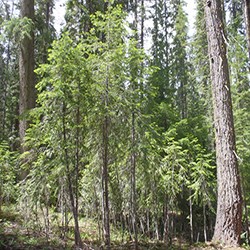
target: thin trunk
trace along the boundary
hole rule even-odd
[[[204,241],[207,242],[207,232],[206,227],[207,229],[206,218],[206,205],[207,204],[203,203],[203,225],[204,237]]]
[[[168,245],[169,231],[169,216],[168,212],[169,214],[168,209],[168,200],[167,196],[165,196],[164,201],[164,206],[163,210],[164,216],[164,224],[163,239],[165,244],[166,242],[166,245]]]
[[[64,149],[64,153],[66,169],[67,177],[68,184],[69,194],[71,209],[73,215],[75,227],[74,233],[75,237],[75,242],[76,246],[82,247],[83,246],[82,243],[80,233],[78,218],[78,205],[76,192],[74,192],[73,182],[72,180],[70,168],[69,163],[70,155],[69,157],[68,150],[66,145],[67,143],[66,124],[65,118],[66,108],[64,103],[63,106],[63,117],[62,115],[63,123],[63,133]]]
[[[110,250],[110,234],[109,215],[109,203],[108,184],[108,118],[106,115],[104,119],[103,130],[103,153],[102,158],[103,156],[102,171],[102,193],[103,219],[103,232],[105,244],[108,250],[109,248]]]
[[[149,209],[147,209],[146,214],[146,222],[147,232],[147,236],[150,237],[150,214]]]
[[[66,233],[68,230],[68,225],[69,221],[68,220],[67,201],[65,189],[64,185],[65,181],[61,179],[60,182],[61,187],[60,204],[61,218],[62,216],[61,222],[61,226],[63,231],[62,232],[62,238],[65,239],[66,237]]]
[[[136,193],[136,161],[135,142],[135,113],[133,110],[132,115],[132,122],[131,141],[132,146],[131,163],[131,209],[132,215],[131,213],[132,219],[132,224],[134,236],[134,246],[136,250],[138,250],[138,240],[137,223],[138,219],[137,218],[137,207],[136,202],[137,204]]]
[[[6,119],[7,101],[7,87],[9,83],[9,71],[10,53],[10,39],[8,39],[7,52],[7,56],[6,65],[5,68],[3,64],[2,69],[6,68],[5,69],[6,72],[4,72],[5,78],[4,80],[3,78],[3,101],[3,105],[2,110],[3,108],[3,114],[1,118],[3,122],[2,123],[2,132],[1,130],[2,135],[2,139],[4,139],[6,135],[5,131],[6,127]],[[6,14],[8,22],[10,19],[10,17],[7,6],[6,9]],[[7,77],[6,75],[7,72]],[[4,62],[3,63],[4,65]]]
[[[45,190],[45,213],[44,218],[45,228],[46,238],[48,242],[49,237],[50,227],[50,221],[49,204],[50,194],[48,190],[47,189],[46,187]]]
[[[2,105],[1,109],[2,109],[1,121],[2,125],[1,131],[0,138],[1,141],[5,139],[6,137],[6,131],[5,133],[6,125],[6,112],[7,108],[6,110],[7,102],[7,80],[4,79],[2,83],[3,85],[3,94],[1,102],[3,102]],[[8,69],[7,70],[8,72]]]
[[[191,242],[192,244],[194,239],[193,224],[193,208],[192,199],[190,199],[189,202],[189,208],[190,212],[189,210],[190,213],[189,218],[190,216],[189,220],[190,220],[189,224],[190,222],[190,236]]]
[[[144,48],[144,31],[145,25],[144,27],[145,12],[144,0],[141,0],[141,27],[140,42],[141,48]]]
[[[132,118],[131,125],[131,143],[132,147],[131,158],[131,209],[132,225],[134,237],[134,250],[138,250],[138,237],[137,220],[138,222],[137,213],[137,207],[136,186],[136,154],[135,150],[136,138],[135,117],[135,112],[136,111],[132,110],[132,115],[131,120]],[[133,27],[135,31],[135,38],[138,42],[138,47],[140,42],[139,39],[142,38],[141,42],[143,43],[143,38],[141,37],[139,38],[138,29],[138,0],[134,0],[133,10],[134,12],[134,22]],[[132,87],[134,91],[135,89],[135,83],[131,83],[134,85]]]
[[[6,134],[5,130],[7,126],[6,124],[7,96],[7,95],[8,75],[5,74],[9,74],[9,70],[10,52],[10,39],[8,39],[7,48],[7,55],[6,64],[1,54],[0,68],[1,66],[0,73],[1,79],[1,83],[0,83],[3,87],[2,92],[0,95],[1,100],[0,103],[0,120],[1,126],[0,137],[0,141],[2,141],[6,138]],[[6,20],[10,21],[9,20],[10,18],[8,5],[6,4],[5,3]],[[2,45],[1,48],[2,50]]]
[[[79,206],[78,202],[79,202],[78,196],[79,182],[79,176],[80,160],[79,153],[80,141],[79,143],[80,135],[79,127],[80,125],[80,111],[79,104],[80,100],[78,100],[78,105],[76,115],[76,126],[77,124],[76,133],[76,156],[75,173],[75,214],[74,218],[75,220],[75,231],[76,233],[79,246],[82,246],[81,235],[80,237],[79,220],[79,214],[78,216],[79,210]]]
[[[153,202],[152,209],[154,224],[155,227],[154,232],[154,239],[155,237],[158,241],[160,239],[159,235],[159,231],[158,214],[158,202],[157,195],[155,195],[153,197]],[[154,194],[158,193],[157,192],[157,182],[154,177],[152,190]]]
[[[215,229],[213,239],[214,242],[218,242],[228,246],[237,246],[240,242],[240,237],[242,226],[242,198],[240,180],[236,151],[234,127],[230,86],[229,72],[226,51],[225,34],[223,21],[222,4],[220,0],[204,0],[205,8],[208,44],[210,61],[210,70],[212,85],[214,116],[214,122],[216,142],[217,183],[218,188],[217,209]]]
[[[108,250],[110,249],[110,227],[109,216],[110,218],[109,211],[109,202],[108,181],[108,156],[109,128],[109,118],[107,112],[109,104],[109,67],[107,67],[107,75],[105,83],[104,104],[105,109],[105,113],[103,122],[102,127],[102,181],[102,209],[103,229],[103,233],[105,244]],[[109,43],[109,33],[107,39]]]
[[[250,234],[249,227],[248,211],[247,201],[246,198],[247,197],[246,194],[244,184],[244,182],[242,186],[243,198],[243,204],[245,215],[245,220],[246,236],[246,242],[249,246],[250,241],[250,237],[249,232]]]
[[[103,233],[105,245],[107,250],[111,250],[110,229],[110,221],[109,198],[109,191],[108,187],[109,183],[109,122],[110,118],[108,113],[109,109],[109,99],[110,77],[110,68],[109,63],[106,68],[106,78],[104,83],[105,89],[104,87],[104,92],[102,98],[103,99],[104,113],[102,124],[102,164],[101,171],[102,193],[102,215],[103,229]],[[104,39],[104,33],[100,34],[102,42],[105,39],[108,45],[108,51],[110,46],[110,19],[108,22],[108,30],[107,35]],[[103,5],[103,11],[107,9],[111,2],[105,2]]]
[[[0,215],[2,211],[3,199],[3,188],[2,190],[3,184],[3,180],[1,177],[0,182]]]
[[[248,51],[249,61],[250,59],[250,0],[244,0],[245,6],[244,5],[245,9],[245,15],[246,31],[247,41],[248,47]],[[250,65],[249,68],[250,70]]]
[[[45,24],[46,25],[45,28],[47,33],[49,34],[50,25],[51,13],[52,4],[51,0],[47,0],[46,4],[46,8],[45,17],[46,17]],[[43,63],[47,63],[48,53],[48,41],[43,38],[43,57],[42,61]]]

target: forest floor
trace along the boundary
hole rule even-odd
[[[33,224],[28,225],[19,214],[10,209],[6,208],[0,211],[0,250],[61,250],[65,249],[66,250],[74,249],[74,240],[73,233],[69,234],[63,239],[61,232],[57,231],[54,232],[44,233],[44,230],[40,230],[37,223],[35,228]],[[222,249],[231,250],[245,250],[250,248],[224,248],[210,244],[201,244],[191,245],[184,240],[174,239],[172,247],[167,247],[163,242],[152,242],[146,239],[139,241],[139,250],[167,250],[165,249],[173,250],[218,250]],[[103,249],[97,237],[98,234],[96,225],[91,224],[91,222],[81,227],[82,235],[84,246],[83,250],[98,250]],[[112,250],[133,250],[133,242],[126,240],[121,240],[121,235],[116,234],[115,238],[112,239]]]

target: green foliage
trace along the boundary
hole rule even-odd
[[[16,116],[17,114],[18,92],[18,76],[17,67],[18,69],[17,50],[15,43],[11,39],[6,37],[5,28],[4,24],[10,19],[11,15],[10,10],[11,8],[8,3],[1,3],[0,10],[1,19],[0,22],[0,129],[0,142],[5,141],[11,146],[11,149],[16,149],[17,137],[17,120]]]
[[[133,2],[119,1],[123,5],[114,7],[112,2],[96,1],[83,2],[72,0],[67,2],[66,25],[65,30],[60,39],[51,43],[54,38],[53,19],[47,19],[47,4],[42,0],[37,3],[35,23],[28,19],[15,18],[4,22],[4,14],[0,20],[1,26],[0,31],[4,38],[0,45],[0,141],[9,141],[0,145],[1,182],[1,198],[14,197],[17,168],[17,154],[10,151],[16,148],[16,121],[18,102],[17,46],[24,39],[29,39],[33,31],[35,35],[35,51],[37,66],[37,107],[29,113],[31,124],[27,131],[25,140],[27,151],[23,153],[20,159],[22,165],[20,170],[29,172],[27,178],[18,185],[23,212],[26,214],[26,222],[31,224],[31,218],[36,221],[35,226],[39,227],[38,214],[50,207],[61,213],[62,227],[67,228],[70,207],[69,184],[71,180],[75,203],[79,202],[81,216],[88,216],[100,223],[101,219],[102,200],[101,169],[104,143],[108,143],[108,165],[110,217],[114,223],[115,230],[122,228],[124,235],[131,237],[132,233],[131,169],[131,155],[136,158],[136,191],[139,232],[152,238],[164,238],[164,229],[169,232],[169,240],[177,234],[188,229],[183,225],[174,225],[174,221],[185,224],[190,212],[188,207],[192,204],[195,215],[193,219],[200,234],[202,225],[201,217],[213,222],[215,199],[215,163],[211,109],[211,99],[206,35],[202,1],[197,1],[197,16],[195,26],[196,31],[191,45],[187,34],[188,22],[184,7],[184,1],[154,1],[151,6],[145,5],[143,10]],[[229,53],[234,96],[235,120],[239,160],[244,180],[244,188],[248,191],[250,153],[249,148],[249,99],[248,62],[242,24],[242,15],[238,15],[229,28]],[[153,22],[151,55],[147,56],[143,49],[139,49],[139,42],[134,38],[138,32],[129,26],[130,16],[122,10],[127,3],[126,8],[138,11],[137,26],[142,20],[142,12],[149,13]],[[105,118],[107,122],[108,141],[104,142],[103,134]],[[86,239],[90,238],[91,234],[85,233]]]
[[[53,10],[54,4],[53,0],[40,0],[36,2],[35,11],[35,15],[33,29],[34,34],[35,38],[34,42],[35,44],[35,55],[36,65],[42,64],[47,62],[48,54],[48,49],[51,48],[52,43],[56,38],[56,31],[54,27],[54,21]]]
[[[33,165],[26,185],[30,186],[29,190],[33,192],[31,195],[36,198],[39,198],[41,194],[45,195],[45,190],[48,189],[55,194],[60,191],[54,187],[61,177],[65,176],[67,161],[71,171],[73,171],[75,162],[75,156],[78,145],[75,144],[78,139],[81,144],[81,159],[84,161],[82,157],[85,153],[84,144],[81,139],[84,137],[85,122],[85,118],[89,108],[88,100],[88,96],[91,91],[91,82],[88,81],[91,74],[88,70],[88,65],[84,58],[85,54],[85,50],[82,44],[75,46],[74,42],[65,34],[60,41],[54,42],[53,47],[49,56],[49,64],[42,65],[36,72],[44,78],[36,85],[39,92],[37,100],[39,107],[30,112],[34,122],[27,132],[26,143],[27,147],[31,147],[34,149],[29,152],[31,161],[24,164],[29,168],[31,163]],[[77,117],[77,113],[81,114],[80,123],[76,123]],[[69,152],[65,156],[65,150]],[[63,138],[65,132],[67,137]],[[36,192],[41,193],[39,196]]]
[[[1,202],[0,200],[1,205],[3,201],[8,202],[16,201],[15,200],[18,194],[15,186],[17,177],[19,172],[18,169],[18,161],[17,163],[18,156],[17,152],[11,152],[7,142],[2,142],[0,145],[0,195]]]
[[[34,25],[32,20],[26,17],[22,18],[13,18],[10,20],[6,21],[3,23],[5,30],[6,37],[10,39],[14,39],[19,46],[23,40],[27,38],[30,39],[31,39],[31,35],[34,28]]]
[[[172,201],[176,200],[176,197],[183,191],[183,187],[190,189],[192,194],[189,198],[195,198],[199,202],[210,203],[213,201],[215,193],[214,189],[215,185],[215,174],[214,157],[206,151],[199,142],[199,139],[189,132],[182,135],[178,134],[178,127],[183,129],[183,125],[180,127],[180,123],[185,123],[184,120],[178,123],[165,133],[166,146],[164,150],[165,156],[162,161],[161,168],[159,169],[161,177],[161,186],[166,189],[165,192],[167,192]]]
[[[231,70],[232,90],[235,127],[237,149],[237,153],[241,174],[244,193],[245,197],[244,198],[247,205],[249,202],[248,190],[250,190],[249,181],[248,182],[249,177],[250,159],[250,153],[249,146],[250,142],[249,123],[250,117],[249,108],[250,102],[249,79],[249,61],[247,49],[246,35],[240,31],[244,30],[242,24],[243,21],[242,8],[235,8],[241,4],[237,3],[230,11],[230,15],[231,14],[228,27],[229,49],[228,55],[230,59],[229,64]]]
[[[75,194],[82,194],[81,200],[84,205],[84,212],[89,213],[92,209],[91,204],[100,203],[100,171],[102,148],[102,125],[104,117],[108,116],[109,122],[109,146],[111,190],[111,202],[117,212],[121,212],[121,205],[124,201],[116,197],[123,197],[120,177],[122,173],[121,165],[127,165],[131,154],[131,143],[126,139],[130,136],[131,116],[132,109],[140,116],[146,99],[141,97],[145,93],[134,85],[145,82],[151,70],[146,67],[138,67],[147,58],[142,50],[137,49],[137,42],[132,39],[125,42],[126,30],[125,16],[120,7],[115,8],[109,7],[105,15],[98,11],[92,18],[93,29],[84,35],[85,39],[75,42],[66,32],[59,41],[54,42],[48,58],[48,64],[41,65],[35,72],[41,77],[41,81],[37,84],[38,95],[37,100],[38,106],[30,113],[33,123],[27,131],[26,146],[32,149],[22,155],[26,160],[22,166],[30,171],[24,186],[23,199],[29,197],[33,204],[46,204],[48,195],[51,202],[56,205],[58,195],[64,187],[67,193],[68,175],[72,180]],[[107,90],[106,85],[108,81],[108,105],[104,105],[104,98]],[[81,181],[81,190],[75,185],[78,177]],[[77,165],[81,174],[77,177],[76,172]],[[127,186],[129,176],[123,179]]]

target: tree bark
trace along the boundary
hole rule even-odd
[[[108,183],[108,118],[106,115],[104,119],[103,130],[103,152],[102,156],[103,160],[102,167],[102,206],[103,212],[102,210],[103,222],[103,232],[105,244],[107,249],[109,250],[110,248],[110,233],[109,214],[109,202]]]
[[[107,113],[106,113],[108,109],[109,103],[109,66],[107,66],[107,76],[105,82],[105,92],[103,97],[104,101],[103,104],[105,108],[105,113],[102,126],[102,165],[101,169],[102,191],[102,213],[103,229],[103,233],[105,245],[107,250],[111,249],[110,242],[110,224],[109,219],[110,221],[109,208],[109,192],[108,187],[109,179],[108,181],[109,173],[109,168],[108,170],[109,162],[109,157],[108,159],[109,149],[108,145],[109,141],[109,117]],[[108,42],[109,40],[109,34],[108,36]]]
[[[136,188],[136,163],[135,140],[136,135],[135,134],[135,113],[133,110],[132,115],[132,121],[131,140],[132,147],[131,162],[131,210],[132,224],[134,236],[134,246],[135,250],[138,250],[138,235],[137,224],[138,220],[137,215],[137,207]]]
[[[195,242],[194,241],[194,237],[193,222],[193,208],[192,199],[189,199],[189,215],[190,231],[190,235],[191,243]],[[191,196],[191,190],[190,192],[190,198]]]
[[[246,31],[247,41],[248,47],[248,51],[249,61],[250,59],[250,0],[244,0],[245,8],[245,15]],[[250,69],[250,66],[249,67]]]
[[[19,71],[20,83],[19,106],[19,115],[23,116],[19,123],[19,131],[20,141],[22,145],[24,139],[26,128],[27,130],[28,124],[27,119],[24,117],[26,112],[31,109],[35,107],[35,82],[34,67],[35,63],[34,58],[34,34],[35,33],[31,32],[30,37],[25,37],[21,43],[20,49],[19,62]],[[21,18],[27,17],[34,21],[34,0],[21,0]],[[21,146],[21,151],[23,151],[23,147]]]
[[[224,31],[222,6],[220,0],[204,0],[205,6],[205,13],[207,30],[208,46],[210,62],[210,72],[212,84],[213,105],[214,113],[214,121],[216,145],[217,180],[218,195],[217,200],[217,213],[213,241],[222,243],[223,245],[234,246],[239,245],[242,225],[242,197],[236,150],[233,118],[228,63],[226,53],[225,35]]]
[[[64,153],[66,169],[66,174],[68,185],[70,203],[71,207],[71,211],[73,215],[75,228],[74,227],[75,245],[81,248],[83,246],[81,238],[79,225],[78,206],[78,193],[77,195],[78,189],[78,183],[79,167],[78,169],[79,159],[77,154],[76,156],[77,160],[76,167],[74,170],[76,173],[75,181],[76,179],[76,185],[74,189],[74,187],[72,178],[72,171],[70,171],[70,165],[69,160],[70,158],[67,147],[67,142],[66,121],[65,117],[66,111],[66,106],[64,102],[63,105],[63,113],[62,117],[63,129],[63,141],[65,145],[64,148]],[[79,110],[77,110],[77,120],[79,123]]]
[[[203,203],[203,227],[204,237],[204,241],[207,242],[207,230],[206,215],[206,205],[207,204]]]

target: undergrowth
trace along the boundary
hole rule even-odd
[[[50,212],[50,215],[53,219],[51,223],[49,232],[45,232],[44,227],[42,224],[43,218],[39,218],[38,221],[31,221],[27,222],[21,214],[17,212],[16,208],[12,204],[7,206],[2,206],[0,213],[0,249],[3,250],[49,250],[66,249],[64,250],[74,249],[74,229],[72,220],[69,217],[69,222],[67,228],[61,228],[59,224],[61,219],[60,215],[54,212]],[[191,245],[185,240],[178,238],[174,239],[171,246],[166,246],[166,244],[160,241],[153,241],[144,236],[139,237],[139,250],[161,250],[165,249],[172,250],[197,250],[201,249],[212,250],[218,250],[223,248],[219,246],[215,246],[211,244],[199,243]],[[102,249],[102,242],[100,238],[100,229],[97,222],[92,219],[84,218],[80,219],[81,236],[84,243],[85,249],[97,250]],[[111,246],[112,250],[124,250],[133,249],[133,241],[128,233],[116,227],[111,227],[111,240],[112,244]],[[246,249],[250,249],[246,247],[244,248],[231,248],[231,250]]]

